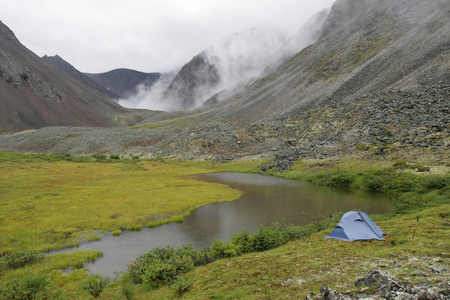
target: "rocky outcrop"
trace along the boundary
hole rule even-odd
[[[168,88],[163,94],[164,99],[180,110],[189,110],[195,108],[212,95],[220,81],[220,76],[215,65],[209,61],[206,53],[202,52],[196,56],[179,71]]]
[[[324,285],[320,289],[320,295],[312,294],[305,296],[304,300],[340,300],[363,299],[383,299],[392,300],[396,299],[409,300],[445,300],[450,299],[450,285],[447,281],[439,284],[433,284],[427,283],[415,285],[401,282],[396,278],[384,272],[377,270],[370,270],[366,276],[356,281],[355,286],[361,289],[355,292],[349,291],[340,292],[332,289]]]

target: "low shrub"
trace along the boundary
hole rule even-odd
[[[191,257],[192,260],[195,268],[197,266],[202,266],[210,263],[214,261],[215,259],[212,254],[210,250],[210,248],[207,248],[202,250],[198,250],[193,247],[192,244],[187,244],[175,250],[175,254],[176,253],[180,256],[187,256]]]
[[[93,296],[94,298],[98,298],[108,284],[109,282],[108,280],[99,275],[92,275],[87,278],[86,282],[82,284],[82,289]]]
[[[152,286],[157,286],[168,283],[172,282],[178,275],[189,271],[194,268],[192,260],[190,257],[185,256],[181,257],[175,254],[167,261],[158,261],[151,263],[153,264],[148,265],[143,275],[141,276],[141,280],[148,283]]]
[[[280,246],[286,243],[287,241],[282,231],[273,228],[267,227],[263,227],[261,226],[257,232],[253,236],[253,248],[255,252],[263,251],[275,248]]]
[[[376,192],[374,193],[383,192],[386,190],[386,186],[388,185],[391,178],[391,172],[385,169],[368,169],[358,174],[359,176],[358,181],[361,188],[370,192]]]
[[[436,175],[431,175],[433,176],[427,176],[422,178],[421,182],[421,186],[422,186],[421,192],[426,192],[434,190],[445,190],[446,188],[450,188],[450,178]]]
[[[107,158],[106,155],[102,154],[93,154],[92,157],[98,160],[105,160]]]
[[[302,227],[291,225],[285,226],[287,225],[283,225],[282,230],[286,240],[289,241],[297,240],[301,238],[302,237],[307,235]],[[319,231],[325,228],[321,228]],[[319,222],[320,225],[323,223]]]
[[[0,255],[0,271],[4,269],[14,269],[26,266],[27,265],[32,264],[43,258],[42,252],[31,250],[22,250],[24,251],[19,251],[8,254]]]
[[[391,175],[389,179],[390,179],[383,188],[382,191],[387,194],[397,194],[414,191],[417,188],[419,180],[417,176],[413,174],[407,173],[396,173]]]
[[[242,254],[254,252],[254,239],[252,235],[248,233],[244,228],[240,233],[234,233],[231,238],[230,242],[238,247],[239,254]]]
[[[326,228],[329,222],[316,221],[316,223],[303,227],[299,227],[276,222],[267,227],[260,226],[259,230],[253,234],[249,234],[245,229],[240,233],[235,233],[229,243],[223,241],[218,239],[208,248],[201,250],[194,249],[191,243],[175,250],[174,247],[156,248],[145,254],[140,256],[134,261],[128,264],[128,272],[135,283],[149,283],[149,285],[154,287],[168,283],[177,282],[179,275],[188,272],[197,266],[205,265],[219,259],[234,257],[246,253],[263,251],[275,248],[288,242],[314,233]],[[180,293],[184,293],[189,284],[181,282],[173,284],[180,285],[176,288]]]
[[[399,173],[394,170],[390,169],[368,169],[358,174],[358,177],[355,185],[360,188],[367,191],[371,192],[389,194],[393,196],[397,195],[401,193],[409,192],[414,191],[418,183],[418,179],[416,175],[408,173]]]
[[[194,264],[192,258],[187,255],[179,256],[173,247],[167,247],[165,248],[156,248],[145,254],[138,257],[135,262],[131,262],[128,266],[128,270],[131,276],[136,283],[141,283],[145,282],[150,284],[152,286],[157,286],[163,284],[172,282],[179,274],[186,273],[194,268]]]
[[[216,239],[213,243],[210,248],[211,254],[215,259],[229,258],[237,256],[239,253],[239,248],[238,246],[231,243],[228,243],[223,241],[219,239]]]
[[[0,293],[1,299],[47,299],[49,284],[50,284],[49,280],[45,274],[26,272],[28,273],[21,274],[17,276],[13,279],[0,285]]]

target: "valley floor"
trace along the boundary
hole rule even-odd
[[[322,284],[353,294],[361,293],[360,289],[353,286],[354,281],[372,269],[383,270],[405,282],[416,283],[420,282],[441,283],[450,281],[449,248],[450,196],[449,165],[425,155],[411,160],[401,160],[397,158],[367,159],[362,156],[299,160],[282,174],[269,169],[267,174],[300,180],[305,180],[324,185],[367,189],[391,195],[397,203],[393,213],[371,216],[378,226],[389,234],[386,241],[345,242],[323,238],[334,226],[328,222],[321,223],[319,232],[275,249],[222,260],[197,268],[181,277],[180,282],[184,283],[183,299],[299,299],[312,292],[318,293]],[[267,159],[247,158],[224,164],[216,164],[205,161],[167,161],[132,159],[124,159],[99,155],[87,157],[63,155],[25,154],[2,152],[0,156],[1,179],[0,183],[1,203],[0,244],[2,253],[21,253],[25,250],[47,250],[75,245],[80,238],[95,240],[97,230],[108,230],[120,233],[121,229],[139,230],[143,226],[155,226],[165,222],[176,221],[196,207],[218,201],[231,201],[241,194],[225,186],[187,180],[186,175],[213,172],[261,172],[261,167],[272,162]],[[87,299],[91,297],[80,287],[90,278],[82,263],[94,260],[102,254],[96,251],[80,251],[70,254],[62,253],[45,257],[17,269],[0,264],[1,289],[5,290],[32,274],[44,274],[48,287],[57,292],[46,291],[49,298],[57,298],[58,294],[71,299]],[[166,285],[154,289],[145,284],[131,284],[129,276],[125,275],[107,285],[99,299],[119,299],[125,289],[130,291],[135,299],[173,299],[180,290],[180,286]],[[74,270],[66,274],[61,271],[69,267]]]

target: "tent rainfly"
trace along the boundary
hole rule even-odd
[[[377,239],[382,241],[385,240],[383,237],[386,233],[381,230],[368,216],[366,213],[362,212],[353,211],[349,211],[344,214],[340,221],[330,234],[324,238],[331,238],[338,239],[346,241],[367,240]]]

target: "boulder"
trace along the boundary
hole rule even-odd
[[[446,282],[438,284],[425,283],[413,285],[400,282],[397,278],[379,270],[372,270],[364,277],[359,279],[355,282],[355,286],[362,289],[352,295],[350,291],[342,292],[344,293],[332,289],[324,285],[320,288],[320,295],[312,293],[304,297],[305,300],[339,300],[362,299],[366,300],[373,299],[402,300],[446,300],[450,299],[450,284]]]

